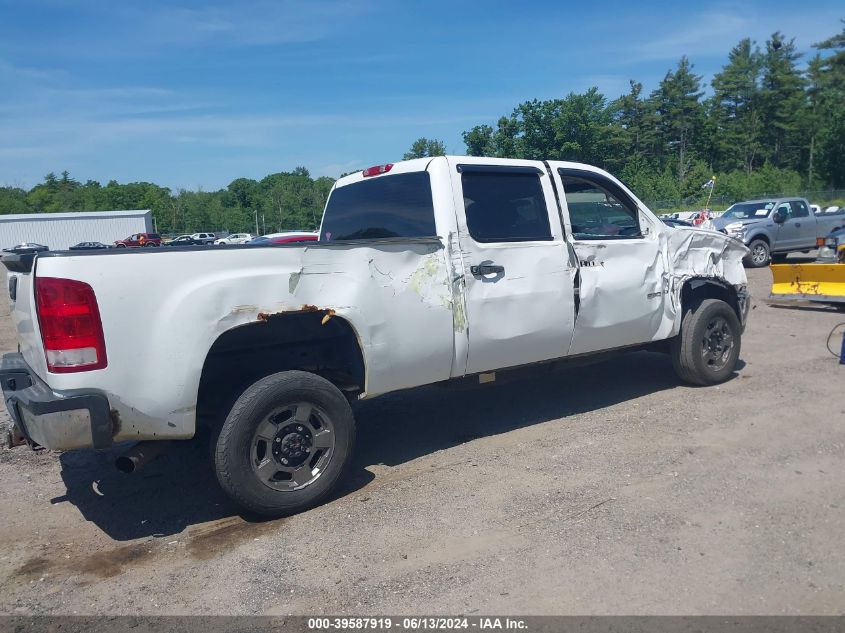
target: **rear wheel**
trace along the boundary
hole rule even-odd
[[[745,261],[747,265],[753,268],[759,268],[768,265],[771,257],[769,244],[761,239],[754,239],[748,246],[750,252]]]
[[[333,384],[316,375],[299,371],[286,371],[266,377],[247,388],[237,400],[222,427],[216,441],[215,464],[218,479],[225,492],[237,502],[251,511],[268,516],[283,516],[303,510],[318,503],[330,493],[348,463],[354,443],[355,425],[350,405],[345,397]]]
[[[739,358],[741,343],[741,324],[734,310],[725,302],[714,299],[705,299],[685,312],[680,333],[671,343],[671,355],[674,368],[681,379],[691,384],[700,385],[710,385],[723,382],[732,374]]]

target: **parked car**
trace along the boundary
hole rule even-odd
[[[195,233],[190,236],[196,244],[213,244],[216,239],[215,233],[202,232],[198,232],[200,233]]]
[[[822,263],[840,263],[845,264],[845,227],[832,232],[826,237],[823,245],[819,250],[818,256],[816,261]]]
[[[250,233],[235,233],[227,236],[223,238],[219,238],[214,241],[214,245],[238,244],[242,244],[247,242],[254,238]]]
[[[74,257],[58,252],[45,257],[7,253],[2,259],[18,290],[11,307],[21,351],[3,356],[0,378],[9,412],[17,428],[33,443],[52,449],[109,448],[116,442],[193,439],[200,424],[209,424],[217,479],[234,501],[258,514],[281,515],[299,511],[326,499],[350,462],[356,432],[352,401],[452,379],[491,383],[510,368],[628,349],[666,351],[681,380],[698,385],[720,384],[734,374],[750,303],[742,260],[747,250],[740,242],[717,232],[669,229],[620,181],[599,168],[570,162],[443,156],[374,167],[339,179],[329,193],[318,241],[281,248],[195,249],[161,249],[142,258],[130,252]],[[142,441],[118,459],[125,471],[141,466],[158,447]],[[152,341],[167,354],[139,354],[139,341]],[[401,421],[385,433],[401,433]]]
[[[748,246],[750,252],[746,259],[746,265],[756,268],[768,265],[770,260],[783,261],[789,252],[806,251],[816,248],[820,240],[832,230],[845,226],[845,214],[815,215],[810,212],[810,206],[806,199],[789,197],[745,201],[734,204],[712,223],[715,228],[741,241]]]
[[[48,246],[36,243],[29,243],[25,242],[3,250],[4,252],[11,253],[16,253],[20,254],[41,252],[50,250]]]
[[[118,240],[114,242],[115,246],[120,248],[131,247],[135,248],[140,247],[157,247],[161,246],[161,238],[159,234],[155,233],[136,233],[122,240]]]
[[[106,249],[111,247],[100,242],[81,242],[69,247],[69,250],[89,250]]]
[[[314,232],[296,231],[285,232],[269,234],[253,238],[248,242],[249,244],[286,243],[318,241],[320,235]]]
[[[191,235],[181,235],[166,243],[165,246],[169,247],[186,246],[204,245],[206,243],[197,240]]]

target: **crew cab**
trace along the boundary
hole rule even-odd
[[[751,267],[758,268],[768,265],[771,260],[783,261],[790,252],[815,249],[827,234],[845,225],[845,215],[833,214],[829,215],[813,213],[807,200],[802,198],[772,198],[734,203],[719,217],[713,220],[714,227],[746,244],[750,250],[745,263]]]
[[[329,194],[317,242],[124,251],[56,252],[3,255],[20,352],[5,355],[0,374],[7,405],[19,431],[33,443],[53,449],[107,448],[124,441],[191,440],[202,425],[210,428],[217,479],[230,497],[254,512],[275,516],[299,511],[327,497],[350,459],[356,431],[350,402],[427,384],[470,378],[486,384],[510,368],[612,352],[645,349],[666,352],[682,381],[705,386],[725,381],[735,370],[749,304],[741,243],[716,231],[665,226],[623,183],[601,169],[578,163],[451,156],[411,160],[369,168],[338,180]],[[147,341],[140,354],[135,341]]]

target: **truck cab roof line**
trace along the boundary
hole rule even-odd
[[[538,168],[530,166],[491,165],[477,164],[458,164],[456,167],[457,172],[462,173],[516,173],[543,174],[542,170]]]

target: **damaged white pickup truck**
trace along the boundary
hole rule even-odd
[[[748,250],[738,241],[716,232],[666,227],[623,184],[602,170],[577,163],[439,156],[374,167],[339,180],[328,198],[318,243],[237,245],[223,249],[187,248],[5,254],[19,353],[4,355],[0,377],[7,405],[18,429],[30,442],[53,449],[110,448],[115,442],[142,441],[129,456],[138,461],[153,441],[191,439],[203,423],[212,429],[216,474],[224,490],[245,508],[267,515],[289,514],[317,503],[333,488],[349,460],[356,432],[350,401],[476,374],[488,381],[504,369],[608,351],[651,348],[668,352],[681,379],[699,385],[722,382],[734,371],[749,305],[742,259]]]

